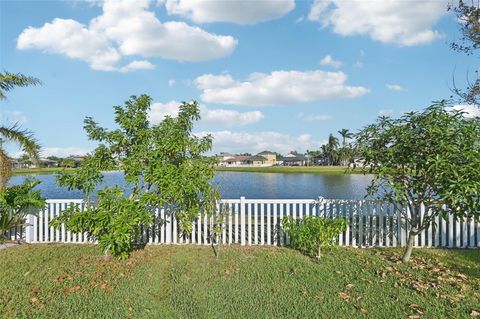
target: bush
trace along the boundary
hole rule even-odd
[[[28,213],[30,208],[43,208],[45,205],[45,200],[41,195],[39,190],[33,190],[40,182],[34,179],[26,179],[22,184],[10,186],[0,190],[0,243],[7,239],[6,233],[11,229],[22,226],[26,226],[25,222],[25,218]]]
[[[336,244],[336,238],[340,233],[346,229],[346,221],[342,218],[337,218],[333,219],[324,217],[315,217],[311,216],[296,220],[291,216],[283,220],[283,226],[286,233],[290,238],[293,247],[310,256],[320,259],[321,257],[321,247],[330,247]]]

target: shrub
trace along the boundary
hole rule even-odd
[[[336,238],[340,233],[346,229],[346,221],[342,218],[337,218],[333,219],[324,217],[315,217],[311,216],[296,220],[291,216],[283,220],[283,226],[286,233],[290,238],[292,246],[297,249],[306,254],[319,259],[321,258],[321,247],[330,247],[336,244]]]
[[[27,179],[21,184],[7,187],[0,190],[0,242],[3,242],[7,238],[6,233],[11,229],[22,226],[26,226],[25,222],[25,218],[28,213],[30,208],[43,208],[45,205],[45,200],[41,195],[39,190],[33,190],[40,182],[34,179]]]

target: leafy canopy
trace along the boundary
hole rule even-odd
[[[85,157],[81,167],[73,172],[61,172],[57,178],[58,184],[69,189],[78,189],[83,191],[90,204],[93,191],[103,182],[102,170],[121,169],[124,173],[127,187],[124,191],[116,187],[107,187],[97,193],[98,203],[86,206],[90,214],[81,213],[80,207],[73,207],[55,223],[58,227],[64,221],[73,231],[87,231],[98,239],[104,250],[117,256],[126,257],[139,233],[139,224],[150,225],[153,221],[153,211],[158,207],[165,207],[168,214],[177,214],[182,232],[191,232],[192,222],[201,210],[210,213],[214,212],[219,194],[210,183],[215,174],[216,159],[202,155],[212,148],[212,136],[197,137],[192,132],[194,122],[200,118],[197,102],[182,103],[177,117],[167,117],[158,124],[150,124],[148,115],[152,99],[148,95],[131,96],[124,106],[115,106],[115,121],[120,128],[110,131],[101,127],[90,117],[85,118],[84,127],[90,140],[99,142],[99,146],[90,154]]]
[[[445,204],[458,216],[471,215],[478,212],[480,200],[480,118],[467,118],[460,112],[446,108],[445,100],[429,107],[422,112],[410,112],[398,119],[380,117],[377,122],[364,128],[357,136],[357,146],[365,165],[375,177],[368,191],[369,195],[404,204],[412,203],[418,207],[419,203],[424,203],[427,208],[440,208]]]

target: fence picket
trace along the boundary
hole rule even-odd
[[[141,238],[144,243],[157,244],[187,243],[208,245],[212,239],[210,235],[215,226],[221,226],[222,230],[215,240],[222,244],[240,243],[242,245],[284,245],[290,243],[290,238],[283,230],[282,224],[284,219],[290,217],[297,220],[313,216],[321,216],[327,218],[344,218],[347,223],[346,230],[338,234],[337,241],[339,245],[358,247],[368,247],[373,246],[386,247],[405,246],[410,225],[403,217],[411,215],[410,208],[390,203],[384,203],[366,200],[332,200],[324,199],[316,200],[247,200],[243,197],[238,200],[224,200],[218,203],[216,214],[200,213],[197,219],[192,222],[192,232],[188,234],[180,234],[179,224],[174,211],[163,208],[154,210],[155,223],[150,227],[142,227]],[[461,248],[472,247],[480,247],[480,224],[473,220],[457,220],[448,212],[446,220],[421,204],[419,208],[420,218],[435,215],[432,225],[418,235],[414,243],[415,247],[435,247],[444,246]],[[85,233],[70,233],[63,224],[59,229],[50,227],[49,223],[71,205],[81,205],[81,209],[87,209],[81,200],[48,200],[46,206],[36,214],[26,216],[29,226],[11,230],[8,235],[15,239],[20,236],[30,243],[54,242],[71,243],[88,243],[96,241]]]

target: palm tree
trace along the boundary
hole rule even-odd
[[[349,132],[349,130],[347,129],[341,129],[341,130],[337,132],[342,136],[342,148],[340,156],[341,158],[342,165],[346,165],[349,156],[349,152],[347,149],[346,140],[351,138],[353,137],[353,133]]]
[[[24,87],[34,85],[38,85],[42,83],[39,79],[29,76],[24,75],[19,73],[15,74],[4,71],[5,72],[0,72],[0,100],[6,99],[6,92],[10,91],[16,87]]]
[[[0,125],[0,189],[4,188],[8,179],[11,175],[11,159],[7,154],[3,146],[3,142],[12,142],[17,143],[26,154],[36,161],[39,157],[40,147],[37,141],[31,132],[20,127],[17,123],[9,125]],[[17,87],[25,87],[25,86],[41,84],[39,80],[35,78],[21,74],[14,74],[4,71],[6,72],[0,72],[0,100],[6,99],[6,93]]]
[[[347,129],[341,129],[341,130],[337,132],[342,136],[342,147],[345,148],[346,146],[346,139],[352,138],[353,137],[353,133],[349,132],[349,130]]]

